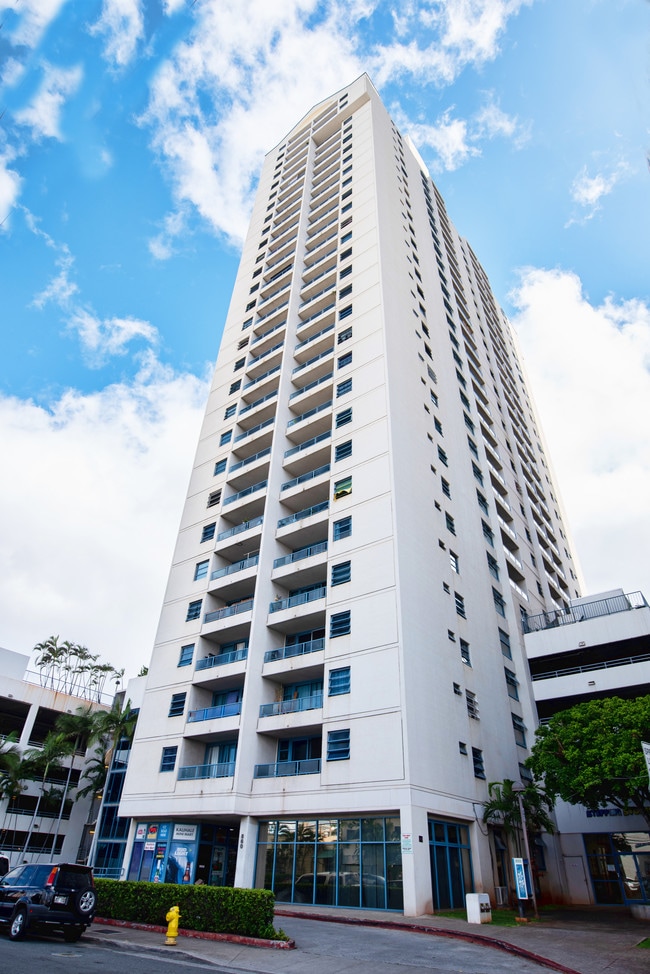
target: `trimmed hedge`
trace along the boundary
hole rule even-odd
[[[97,917],[166,926],[166,912],[175,904],[180,908],[180,929],[233,934],[268,939],[283,939],[273,927],[274,911],[274,894],[269,890],[124,881],[95,878],[95,884],[98,896]]]

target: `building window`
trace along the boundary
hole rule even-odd
[[[237,404],[235,403],[228,406],[225,411],[224,415],[224,419],[228,419],[235,415],[237,408]]]
[[[206,577],[208,573],[209,565],[209,560],[205,560],[196,564],[195,568],[194,577],[195,581]]]
[[[191,621],[200,618],[202,603],[202,599],[201,599],[190,602],[187,610],[186,621]]]
[[[455,634],[452,630],[448,630],[447,635],[448,633],[448,639],[452,642],[456,642],[456,638]]]
[[[208,495],[207,508],[218,505],[221,499],[222,491],[223,490],[219,489],[212,492]]]
[[[437,448],[438,457],[442,463],[446,466],[448,466],[448,458],[446,453],[439,445]]]
[[[334,458],[335,462],[351,457],[352,453],[352,441],[350,440],[335,446],[335,454]]]
[[[504,668],[505,677],[508,693],[511,698],[515,700],[519,700],[518,687],[518,681],[514,672],[507,668]]]
[[[468,436],[467,438],[469,447],[472,454],[478,459],[479,454],[478,453],[478,449],[475,442]]]
[[[337,398],[338,398],[352,391],[352,378],[349,378],[338,384],[336,392]]]
[[[468,642],[460,638],[460,653],[462,662],[471,667],[470,647]]]
[[[487,525],[485,521],[482,521],[482,531],[484,537],[493,548],[494,546],[494,535],[492,529]]]
[[[220,446],[227,444],[231,441],[232,437],[232,429],[221,434],[220,441]]]
[[[227,464],[227,459],[218,460],[215,465],[214,471],[214,475],[218,475],[225,472]]]
[[[466,618],[466,612],[464,598],[463,596],[456,592],[454,592],[455,602],[455,606],[457,614],[463,618]]]
[[[500,592],[493,587],[492,589],[494,605],[497,612],[501,616],[505,617],[505,602]]]
[[[482,750],[473,747],[472,751],[474,774],[475,777],[481,779],[485,779],[486,777],[484,766],[483,754]]]
[[[479,719],[479,710],[476,696],[472,691],[465,690],[467,711],[470,718],[477,720]]]
[[[231,384],[229,391],[229,395],[234,393],[238,391],[240,389],[241,385],[241,379],[237,380]]]
[[[468,753],[467,749],[467,745],[465,742],[459,741],[458,743],[459,749],[459,753],[462,755],[467,755]]]
[[[441,485],[443,494],[447,497],[451,499],[451,495],[450,484],[443,478],[441,478]]]
[[[349,284],[340,291],[338,296],[340,300],[344,299],[352,293],[352,284]],[[351,305],[350,310],[348,313],[351,313]],[[340,317],[342,316],[342,312],[339,316]]]
[[[490,574],[498,581],[499,579],[499,569],[498,564],[495,558],[488,552],[486,552],[488,566]]]
[[[349,728],[344,730],[329,731],[327,738],[327,761],[349,760],[350,756],[350,733]]]
[[[329,696],[336,695],[346,694],[350,692],[351,679],[350,674],[350,666],[330,670],[329,675]]]
[[[526,748],[525,725],[521,717],[513,713],[511,715],[516,745]]]
[[[334,638],[351,633],[351,610],[346,610],[342,612],[333,614],[330,619],[330,638]]]
[[[331,566],[331,585],[333,586],[345,583],[351,580],[351,561],[348,561]]]
[[[498,630],[502,654],[508,659],[512,659],[511,647],[510,643],[510,639],[508,634],[499,628]]]
[[[171,747],[163,747],[162,751],[160,767],[160,772],[173,772],[175,767],[178,746],[173,746]]]
[[[338,359],[338,369],[343,368],[351,364],[352,360],[352,353],[351,351],[341,355]]]
[[[479,467],[472,461],[472,465],[473,473],[475,478],[479,483],[482,487],[484,484],[484,479],[481,471]]]
[[[337,344],[341,344],[348,340],[352,339],[352,328],[348,327],[339,333],[337,340]]]
[[[452,534],[456,534],[454,518],[449,514],[445,511],[445,519],[447,528]]]
[[[449,552],[450,564],[451,568],[454,573],[458,574],[460,573],[459,564],[459,556],[450,550]]]
[[[352,477],[350,476],[334,483],[333,492],[334,499],[337,500],[343,497],[350,495],[352,491]]]
[[[460,684],[454,682],[453,685],[453,689],[455,694],[459,696],[462,696],[462,692]]]
[[[212,523],[204,526],[202,530],[201,539],[200,538],[201,543],[213,539],[215,535],[216,526],[216,522]]]
[[[233,371],[237,371],[243,368],[245,363],[245,357],[237,360],[234,365]]]
[[[186,692],[182,692],[173,694],[172,695],[168,716],[170,717],[177,716],[181,716],[184,712],[186,697]]]
[[[345,308],[340,310],[338,316],[339,320],[343,320],[351,315],[353,309],[351,304]]]
[[[352,421],[352,408],[350,407],[340,412],[336,415],[335,422],[336,428],[346,425]]]
[[[442,425],[438,417],[434,418],[434,424],[436,431],[440,436],[444,436]]]
[[[193,660],[193,656],[195,645],[193,644],[189,644],[181,647],[178,664],[179,667],[191,665]]]
[[[483,494],[478,490],[476,492],[478,504],[480,508],[484,514],[489,515],[489,509],[488,505],[487,500]]]
[[[350,516],[334,522],[333,525],[333,541],[341,540],[350,537],[352,533],[352,517]]]

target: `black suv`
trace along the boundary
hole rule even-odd
[[[46,932],[62,932],[66,942],[75,942],[80,938],[92,921],[95,913],[97,897],[91,867],[68,863],[50,864],[24,864],[13,869],[0,879],[0,927],[6,927],[11,940],[20,940],[24,938],[28,930],[40,928]]]

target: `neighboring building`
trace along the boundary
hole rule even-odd
[[[536,722],[523,646],[522,619],[566,606],[579,595],[577,571],[513,336],[478,259],[450,222],[442,199],[413,146],[400,135],[366,75],[314,108],[266,158],[229,311],[187,497],[120,808],[133,822],[129,839],[129,876],[273,888],[278,899],[397,909],[411,915],[463,904],[465,891],[493,889],[492,849],[479,818],[489,781],[519,777]]]
[[[92,797],[75,800],[75,790],[83,774],[86,761],[92,754],[92,745],[88,752],[84,749],[63,760],[61,766],[50,768],[46,783],[50,801],[41,801],[37,817],[33,820],[41,787],[38,781],[25,780],[23,792],[12,800],[8,797],[0,800],[0,853],[8,856],[13,866],[25,859],[36,862],[55,858],[75,862],[80,853],[92,805]],[[41,747],[62,713],[74,714],[81,708],[108,709],[106,701],[95,692],[90,699],[40,685],[41,674],[28,670],[30,656],[0,648],[0,740],[15,732],[20,751]]]
[[[529,617],[525,627],[525,643],[539,717],[543,722],[557,712],[587,700],[612,696],[631,698],[650,694],[650,609],[642,593],[624,594],[622,589],[570,601],[569,608]],[[632,906],[650,906],[650,836],[645,820],[639,816],[623,815],[620,809],[613,807],[590,811],[581,806],[559,802],[556,808],[559,852],[566,881],[568,899],[573,903],[624,904]]]

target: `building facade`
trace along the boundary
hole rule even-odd
[[[575,704],[614,696],[629,699],[648,695],[650,691],[650,608],[641,592],[629,593],[615,590],[572,600],[567,608],[529,617],[525,626],[525,642],[538,714],[542,721]],[[582,806],[558,802],[556,808],[558,853],[568,898],[574,904],[623,904],[646,916],[650,916],[650,835],[644,818],[610,806],[591,811]]]
[[[6,856],[13,867],[23,861],[46,862],[52,859],[75,862],[88,850],[92,827],[93,796],[77,799],[76,790],[88,784],[83,775],[93,754],[93,744],[87,750],[85,742],[80,742],[80,747],[72,754],[55,763],[49,768],[45,782],[20,778],[4,782],[6,790],[0,798],[0,853]],[[42,674],[28,670],[30,656],[0,648],[0,743],[12,734],[21,753],[38,751],[45,745],[61,714],[75,714],[81,709],[107,710],[110,699],[97,692],[83,696],[57,689],[56,681],[45,680]]]
[[[536,724],[521,628],[525,617],[566,607],[579,593],[578,573],[512,332],[475,254],[449,221],[444,202],[414,147],[400,135],[366,75],[314,108],[266,158],[230,306],[189,487],[119,812],[133,820],[127,854],[130,878],[193,881],[273,888],[278,899],[399,909],[410,915],[464,903],[464,892],[494,888],[493,849],[480,819],[489,781],[518,777]]]

